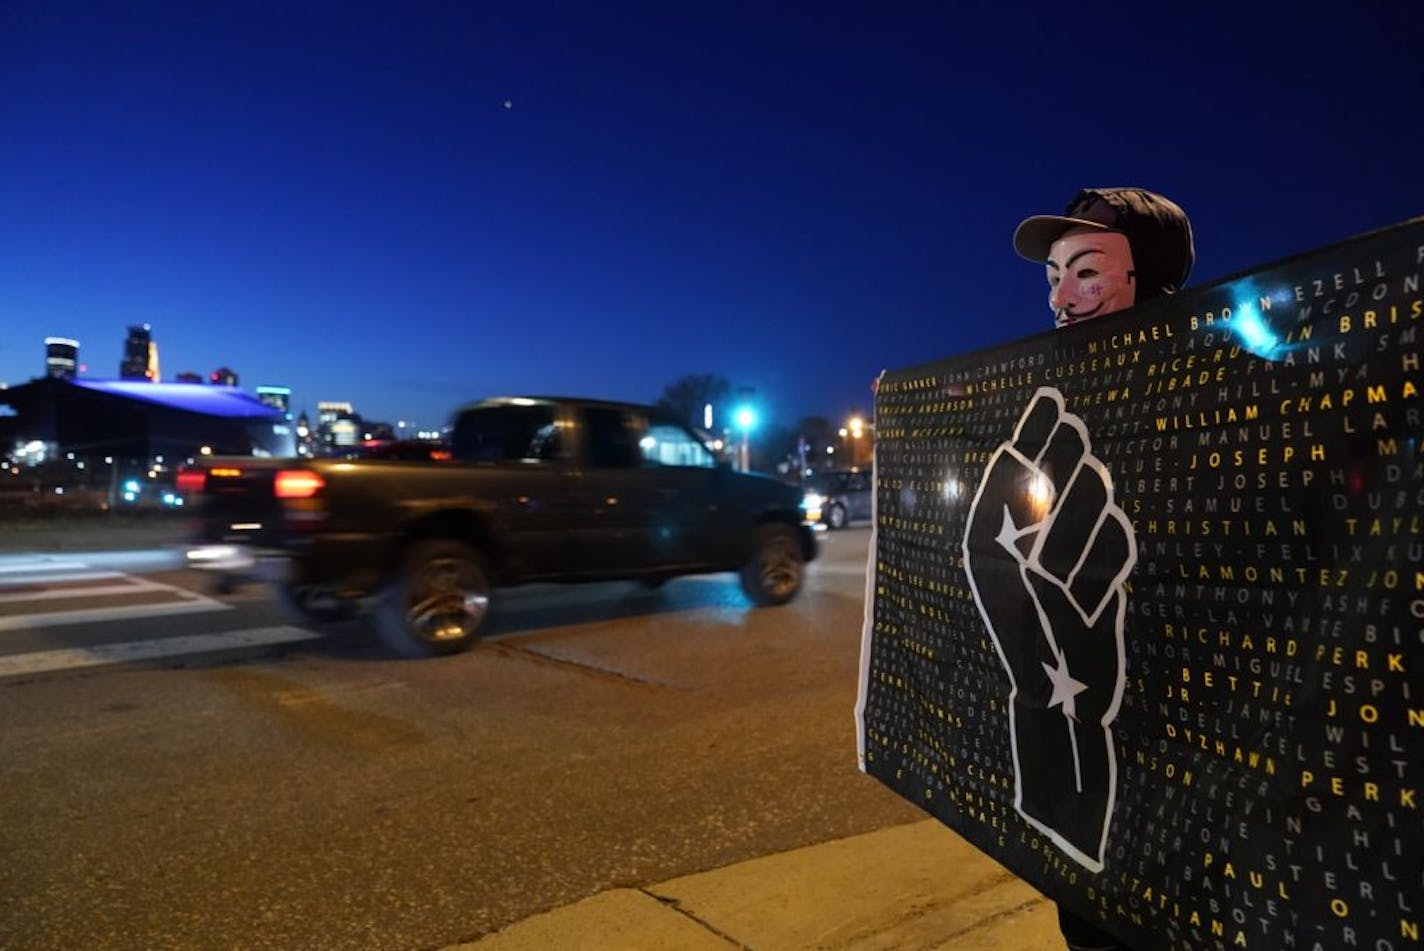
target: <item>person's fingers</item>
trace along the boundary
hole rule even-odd
[[[1079,428],[1062,419],[1052,432],[1037,461],[1040,468],[1051,482],[1056,492],[1062,494],[1072,478],[1081,460],[1088,452],[1084,435]]]
[[[1039,562],[1045,572],[1055,577],[1067,579],[1080,562],[1102,518],[1104,509],[1109,503],[1108,490],[1102,473],[1094,466],[1084,465],[1070,483],[1054,508],[1049,526],[1042,534],[1039,550]]]
[[[1099,613],[1105,600],[1120,586],[1131,569],[1135,560],[1135,552],[1131,537],[1131,527],[1124,513],[1115,506],[1107,510],[1082,566],[1072,580],[1070,591],[1089,617]]]
[[[1021,418],[1012,441],[1014,447],[1026,458],[1032,460],[1037,459],[1049,440],[1058,424],[1060,413],[1060,405],[1054,398],[1043,391],[1039,391]]]

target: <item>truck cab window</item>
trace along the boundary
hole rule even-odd
[[[584,412],[585,436],[588,442],[588,457],[591,465],[598,468],[628,469],[641,467],[642,461],[638,448],[638,421],[622,410],[596,407],[590,407]]]
[[[562,455],[562,442],[553,407],[545,405],[500,405],[473,408],[465,411],[457,418],[451,437],[451,450],[455,459],[466,461],[505,462],[550,461]]]

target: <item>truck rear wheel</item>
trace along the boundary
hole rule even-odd
[[[405,554],[395,577],[381,593],[373,615],[376,631],[388,648],[408,657],[428,657],[455,653],[469,648],[478,637],[489,610],[491,585],[487,568],[479,553],[463,543],[443,539],[416,543]]]
[[[778,605],[790,601],[800,589],[804,573],[804,558],[799,537],[794,529],[786,524],[767,524],[758,529],[754,554],[740,572],[742,590],[753,603],[762,606]]]

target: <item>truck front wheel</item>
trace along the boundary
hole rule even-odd
[[[792,599],[801,587],[804,571],[804,560],[800,540],[794,528],[784,524],[767,524],[758,529],[753,556],[740,571],[740,581],[744,592],[753,603],[762,606],[783,604]]]
[[[489,610],[491,587],[488,571],[479,553],[463,543],[443,539],[416,543],[405,554],[396,575],[381,593],[372,617],[378,634],[389,648],[408,657],[424,657],[452,654],[469,648],[477,638]]]

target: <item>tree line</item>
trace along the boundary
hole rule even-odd
[[[845,443],[838,434],[840,426],[821,415],[800,418],[793,426],[762,418],[749,435],[752,470],[782,471],[786,466],[793,475],[804,448],[806,462],[816,468],[825,468],[828,459],[827,446],[839,450]],[[704,431],[704,410],[709,403],[713,408],[715,435],[720,436],[724,430],[734,430],[732,414],[740,404],[756,405],[755,388],[735,385],[725,377],[715,373],[686,374],[666,385],[656,405],[696,430]],[[844,464],[848,461],[843,457],[837,464]]]

